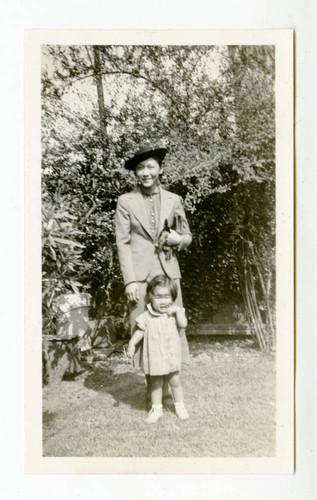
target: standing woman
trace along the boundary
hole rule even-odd
[[[182,307],[182,299],[180,283],[181,276],[177,256],[178,252],[188,247],[192,239],[185,213],[179,196],[163,189],[159,182],[159,175],[163,172],[162,163],[167,152],[165,148],[145,146],[139,149],[134,156],[125,162],[125,168],[134,171],[138,185],[133,191],[119,196],[116,213],[116,240],[120,265],[126,293],[129,303],[131,334],[135,331],[135,318],[146,310],[146,291],[147,285],[155,276],[163,274],[176,281],[178,290],[176,304]],[[185,329],[180,332],[182,351],[182,362],[188,360],[189,355]],[[134,364],[138,367],[142,345],[135,351]],[[148,396],[150,391],[150,380],[147,376]],[[168,387],[165,386],[163,398],[168,395]]]

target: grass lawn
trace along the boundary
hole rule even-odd
[[[189,338],[191,363],[183,369],[182,375],[186,404],[190,417],[189,421],[179,421],[173,411],[165,410],[162,419],[155,424],[148,424],[144,422],[147,415],[144,403],[145,391],[144,376],[133,369],[123,354],[112,355],[106,362],[97,362],[93,368],[73,381],[64,381],[57,389],[43,390],[43,455],[57,457],[82,457],[86,456],[111,457],[261,457],[275,456],[275,357],[271,354],[262,354],[254,346],[251,340],[229,339],[222,341],[209,337]]]

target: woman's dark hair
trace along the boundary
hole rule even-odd
[[[158,275],[151,280],[147,287],[147,295],[149,299],[151,295],[154,295],[154,291],[157,286],[166,287],[169,289],[171,296],[173,301],[175,301],[177,296],[177,286],[176,282],[167,276],[165,275]]]

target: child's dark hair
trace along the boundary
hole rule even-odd
[[[149,299],[153,294],[154,296],[154,291],[157,286],[166,287],[169,289],[173,302],[176,300],[177,294],[177,286],[176,282],[172,279],[165,275],[156,275],[150,282],[147,287],[147,295]]]

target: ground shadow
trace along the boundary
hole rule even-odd
[[[223,352],[229,353],[235,350],[255,352],[259,352],[259,346],[256,340],[250,335],[244,335],[240,334],[238,335],[233,334],[229,335],[192,335],[187,337],[189,346],[190,353],[195,355],[200,354]]]
[[[142,410],[146,409],[145,399],[146,393],[145,379],[144,377],[132,372],[116,373],[108,367],[95,366],[92,372],[87,375],[84,384],[86,388],[102,393],[111,395],[115,399],[117,406],[121,403],[127,404],[136,409]],[[253,352],[258,350],[256,343],[253,338],[239,335],[223,336],[208,336],[204,335],[202,336],[188,337],[190,352],[194,357],[200,354],[206,353],[215,354],[218,352],[230,352],[236,348]]]
[[[108,371],[97,368],[85,378],[84,386],[98,392],[109,394],[115,399],[118,404],[122,403],[127,404],[136,409],[145,410],[145,401],[146,389],[144,377],[142,377],[134,373],[129,372],[117,374],[110,370]]]
[[[49,429],[56,417],[56,413],[55,412],[43,411],[42,416],[42,424],[45,428]]]

